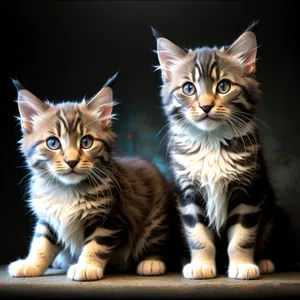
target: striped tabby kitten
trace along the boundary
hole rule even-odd
[[[66,102],[55,105],[48,102],[42,102],[26,89],[22,88],[18,90],[18,103],[23,133],[21,148],[31,171],[30,193],[29,204],[37,219],[35,232],[27,258],[10,263],[8,270],[11,276],[38,276],[43,274],[57,256],[54,266],[68,270],[67,277],[76,281],[97,280],[102,278],[104,270],[126,271],[134,266],[139,275],[162,275],[165,271],[165,265],[162,256],[168,228],[167,207],[169,192],[168,183],[153,165],[138,158],[114,158],[112,151],[114,146],[115,136],[110,127],[112,115],[113,97],[112,99],[111,79],[91,101],[73,102]]]
[[[231,46],[219,48],[206,47],[183,50],[167,39],[159,36],[157,32],[153,30],[157,40],[157,51],[163,82],[161,93],[164,111],[169,121],[170,133],[168,148],[170,162],[169,167],[178,191],[178,204],[184,231],[191,257],[191,261],[182,268],[184,277],[194,279],[214,278],[217,273],[216,260],[223,247],[224,266],[220,261],[220,267],[228,266],[228,277],[238,279],[254,279],[259,277],[261,273],[270,273],[274,271],[274,265],[277,259],[287,253],[283,267],[288,266],[289,253],[293,252],[285,242],[277,241],[278,236],[287,236],[288,232],[279,233],[275,224],[285,223],[284,215],[275,204],[273,192],[269,182],[258,133],[255,114],[260,95],[258,83],[254,76],[257,50],[256,36],[250,27]],[[271,251],[268,245],[272,243],[276,245]]]

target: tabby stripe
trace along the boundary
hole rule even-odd
[[[37,232],[37,233],[34,234],[34,237],[37,238],[44,237],[48,239],[50,243],[54,245],[57,244],[57,240],[54,238],[49,234],[42,234]]]
[[[36,168],[40,167],[41,164],[47,162],[47,160],[40,160],[42,159],[35,161],[31,166],[32,168]]]
[[[60,138],[61,134],[61,125],[59,121],[57,119],[56,124],[57,134]]]
[[[173,99],[173,93],[177,90],[181,88],[181,86],[176,86],[178,87],[173,88],[171,92],[170,91],[168,98],[167,96],[168,101],[164,104],[166,105],[170,105]]]
[[[94,238],[99,245],[103,245],[111,247],[115,246],[119,238],[119,236],[111,235],[113,236],[97,236]]]
[[[227,229],[236,224],[239,223],[244,227],[246,228],[250,228],[256,226],[260,220],[261,212],[259,211],[260,212],[245,214],[235,214],[231,216],[227,219]]]
[[[27,154],[27,158],[29,158],[34,154],[35,148],[44,142],[46,141],[44,140],[40,140],[34,144],[30,149]]]
[[[246,214],[242,216],[242,218],[241,225],[246,228],[250,228],[256,226],[260,220],[261,214],[260,210],[259,212],[254,213],[250,214]]]
[[[205,224],[203,216],[201,214],[197,213],[196,215],[187,214],[181,215],[183,223],[187,226],[193,228],[195,227],[197,223],[204,224]]]
[[[206,246],[205,244],[199,241],[192,240],[188,238],[188,244],[190,249],[193,250],[200,250],[205,248]]]
[[[63,124],[65,128],[65,130],[69,133],[70,132],[66,122],[59,114],[58,118]]]
[[[105,140],[98,138],[94,138],[94,140],[101,142],[105,147],[107,152],[110,152],[111,151],[111,147],[110,146]]]
[[[203,77],[204,75],[201,70],[199,65],[198,64],[197,62],[195,66],[195,67],[198,71],[199,75],[199,77]]]
[[[51,228],[50,224],[43,220],[39,220],[37,224],[38,225],[42,225],[46,227],[49,233],[45,232],[46,233],[40,233],[41,235],[45,235],[45,237],[47,237],[52,244],[57,244],[58,242],[57,234],[56,233],[52,227]],[[39,234],[39,232],[38,232],[35,234]]]
[[[235,82],[234,84],[240,87],[243,92],[245,95],[245,97],[250,104],[254,104],[254,100],[251,95],[248,91],[246,87],[241,84],[239,84]]]
[[[239,245],[241,248],[246,249],[252,249],[255,245],[256,241],[254,240],[248,240],[250,241],[245,241]]]
[[[109,252],[97,251],[96,253],[97,257],[101,259],[101,260],[105,260],[109,258],[110,254]]]

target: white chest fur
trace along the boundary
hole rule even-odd
[[[184,177],[184,180],[189,179],[202,195],[206,202],[206,208],[210,223],[218,232],[226,220],[227,218],[227,188],[229,181],[236,180],[248,170],[248,168],[236,163],[236,162],[244,159],[251,154],[246,152],[238,154],[228,152],[223,148],[221,146],[221,141],[224,142],[219,138],[207,137],[201,139],[193,140],[189,139],[187,140],[181,139],[179,143],[181,150],[185,149],[184,154],[178,154],[175,149],[172,156],[174,160],[184,167],[184,170],[175,170],[175,175],[180,182]]]
[[[87,201],[83,196],[84,193],[77,187],[67,186],[61,188],[57,186],[38,178],[34,178],[31,188],[31,197],[29,201],[30,206],[37,216],[50,224],[57,233],[59,241],[63,243],[65,247],[69,249],[72,255],[78,255],[83,245],[84,231],[84,224],[86,217],[93,213],[98,212],[105,211],[108,199],[100,199],[97,201]]]

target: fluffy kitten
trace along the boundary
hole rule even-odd
[[[162,37],[154,30],[157,41],[157,51],[163,82],[161,93],[163,108],[169,122],[170,132],[168,150],[170,161],[169,168],[178,190],[178,207],[181,213],[182,222],[192,261],[183,267],[183,277],[194,279],[201,278],[212,278],[216,276],[216,252],[221,255],[221,247],[226,247],[223,256],[229,259],[228,277],[239,279],[254,279],[259,277],[261,273],[270,273],[274,271],[274,266],[285,268],[293,267],[293,246],[287,242],[291,232],[281,227],[288,226],[284,213],[275,204],[273,191],[269,183],[266,165],[263,157],[255,115],[260,95],[259,85],[254,75],[257,50],[256,36],[250,27],[230,46],[219,48],[206,47],[184,50],[167,39]],[[218,266],[228,265],[224,260]]]
[[[162,257],[168,231],[168,219],[167,208],[170,192],[168,184],[155,166],[138,158],[118,158],[113,156],[115,137],[110,125],[112,116],[113,97],[111,87],[112,79],[89,101],[84,100],[80,103],[72,102],[64,102],[55,105],[49,102],[43,102],[21,86],[18,92],[18,104],[23,134],[21,141],[21,149],[31,172],[29,205],[37,219],[34,236],[31,243],[29,255],[25,258],[11,263],[8,269],[10,276],[38,276],[43,274],[57,256],[54,266],[68,270],[67,277],[73,280],[83,281],[101,279],[108,263],[110,270],[126,271],[135,265],[138,275],[159,275],[165,272],[166,267]]]

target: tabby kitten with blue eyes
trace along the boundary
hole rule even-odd
[[[10,264],[8,270],[10,275],[17,277],[42,275],[51,264],[67,271],[67,277],[73,280],[81,281],[101,279],[104,271],[127,271],[136,268],[136,272],[141,275],[162,275],[166,268],[163,258],[168,232],[168,201],[170,194],[169,185],[154,165],[138,158],[114,157],[113,150],[116,137],[111,128],[113,99],[111,86],[112,78],[91,101],[54,103],[43,102],[16,82],[19,87],[18,96],[18,103],[23,134],[21,141],[21,149],[31,172],[29,199],[29,205],[37,219],[34,236],[32,240],[28,256]]]
[[[256,120],[256,110],[260,95],[259,85],[254,75],[257,50],[256,36],[250,27],[230,46],[218,48],[205,47],[185,50],[179,47],[153,30],[157,40],[157,51],[162,77],[161,97],[165,114],[169,122],[169,140],[168,147],[169,161],[168,166],[178,192],[178,206],[191,260],[183,269],[184,277],[192,279],[214,278],[217,273],[217,266],[225,272],[228,266],[228,277],[236,279],[254,279],[259,277],[261,273],[272,273],[275,268],[283,270],[295,267],[297,253],[291,241],[292,231],[287,222],[288,218],[282,210],[275,204],[273,191],[268,179],[267,169],[262,152]]]

